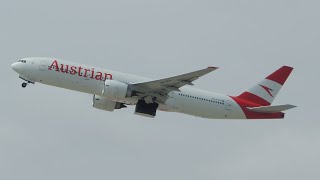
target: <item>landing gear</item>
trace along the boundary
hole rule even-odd
[[[24,88],[26,88],[28,84],[31,84],[29,83],[33,84],[36,82],[24,76],[21,75],[18,77],[24,81],[21,86]]]
[[[27,87],[28,83],[24,82],[23,84],[22,82],[22,87],[25,88]]]
[[[153,118],[154,117],[156,116],[156,112],[159,105],[160,104],[154,103],[150,103],[148,104],[144,101],[146,100],[139,100],[137,104],[136,103],[135,114],[136,114],[144,116]]]

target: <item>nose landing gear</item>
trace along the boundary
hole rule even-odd
[[[23,82],[21,86],[23,87],[21,88],[26,88],[30,83],[34,84],[34,82],[28,81],[27,82]]]
[[[28,84],[31,84],[29,83],[33,84],[36,82],[32,80],[31,79],[21,75],[19,75],[19,78],[25,81],[26,82],[23,82],[21,86],[24,88],[26,88]]]
[[[27,87],[28,83],[24,82],[23,84],[22,82],[22,87],[25,88]]]

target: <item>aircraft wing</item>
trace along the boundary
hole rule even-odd
[[[193,85],[193,83],[192,82],[205,75],[219,68],[215,67],[208,67],[208,68],[180,75],[162,79],[145,82],[131,84],[133,89],[137,91],[145,96],[149,96],[153,97],[164,96],[170,92],[171,91],[181,91],[178,89],[186,85]]]

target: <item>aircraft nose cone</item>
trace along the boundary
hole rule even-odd
[[[21,63],[16,62],[12,64],[11,67],[12,69],[18,73],[21,73],[22,71]]]
[[[13,63],[11,66],[12,69],[16,71],[17,67],[17,63]]]

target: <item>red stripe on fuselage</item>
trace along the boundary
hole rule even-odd
[[[262,98],[256,95],[249,92],[244,92],[244,93],[237,97],[237,98],[241,99],[245,101],[249,101],[253,103],[254,104],[258,104],[264,106],[269,106],[270,104],[269,102]]]
[[[262,105],[254,103],[237,97],[234,97],[230,96],[241,108],[245,115],[247,119],[283,119],[285,114],[281,112],[277,113],[260,113],[251,111],[246,108],[249,107],[259,107]]]

